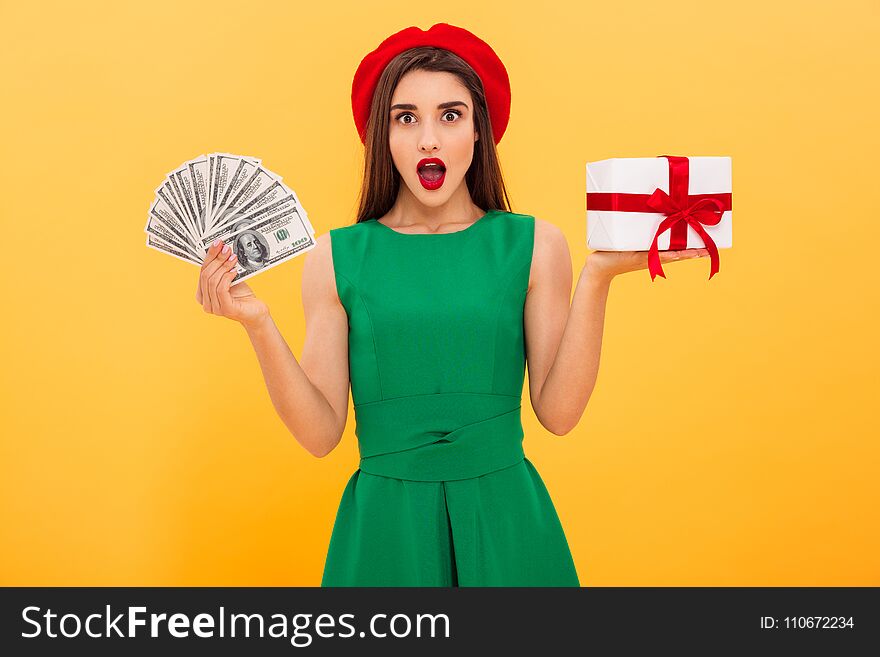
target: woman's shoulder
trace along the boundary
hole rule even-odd
[[[367,220],[337,227],[329,230],[331,244],[331,251],[334,255],[346,252],[352,249],[358,250],[362,249],[366,234],[370,232],[373,227],[374,220]]]
[[[562,231],[553,223],[541,217],[531,214],[502,211],[503,220],[515,223],[527,230],[534,231],[535,241],[542,240],[558,240],[562,235]]]
[[[535,217],[534,222],[535,227],[530,286],[539,278],[560,276],[560,272],[568,271],[569,279],[571,268],[571,256],[569,246],[564,233],[558,226],[548,220]]]
[[[502,212],[503,219],[516,224],[533,236],[535,248],[549,249],[558,253],[560,245],[567,245],[563,232],[558,226],[548,220],[531,214],[508,212]]]
[[[503,220],[517,223],[527,227],[536,221],[535,217],[532,215],[503,210],[490,211],[503,219]]]
[[[359,250],[363,249],[364,238],[371,230],[375,221],[367,220],[333,228],[328,231],[331,243],[331,252],[335,255],[352,250]]]
[[[565,242],[564,232],[555,224],[543,218],[538,217],[533,217],[536,243],[542,243],[557,244],[561,242]]]
[[[366,220],[364,221],[358,222],[333,228],[328,232],[335,234],[349,234],[364,230],[375,220]]]

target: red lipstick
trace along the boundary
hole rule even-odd
[[[435,190],[440,188],[444,182],[446,170],[444,162],[438,158],[433,157],[431,158],[424,158],[417,163],[417,172],[420,182],[425,189],[431,190]]]

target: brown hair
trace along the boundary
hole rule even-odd
[[[384,216],[392,207],[398,194],[401,177],[393,162],[388,139],[390,106],[393,92],[403,75],[412,70],[439,71],[455,74],[470,93],[474,103],[474,126],[479,136],[474,145],[474,158],[464,178],[474,203],[485,211],[498,210],[510,211],[510,201],[503,180],[489,116],[482,81],[472,68],[456,54],[438,47],[423,46],[404,51],[391,60],[379,78],[372,100],[364,145],[364,167],[356,223]]]

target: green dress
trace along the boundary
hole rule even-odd
[[[322,586],[580,586],[564,531],[546,487],[532,463],[524,455],[520,412],[525,369],[523,313],[534,243],[534,216],[491,210],[466,229],[453,233],[405,234],[372,220],[330,230],[337,293],[348,315],[350,377],[360,458],[359,466],[345,486],[335,520],[324,568]]]

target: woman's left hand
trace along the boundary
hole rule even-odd
[[[648,268],[648,251],[599,251],[592,252],[588,257],[584,269],[596,275],[609,281],[619,274]],[[709,255],[709,251],[704,248],[673,251],[665,250],[658,251],[662,266],[670,262],[701,257]]]

